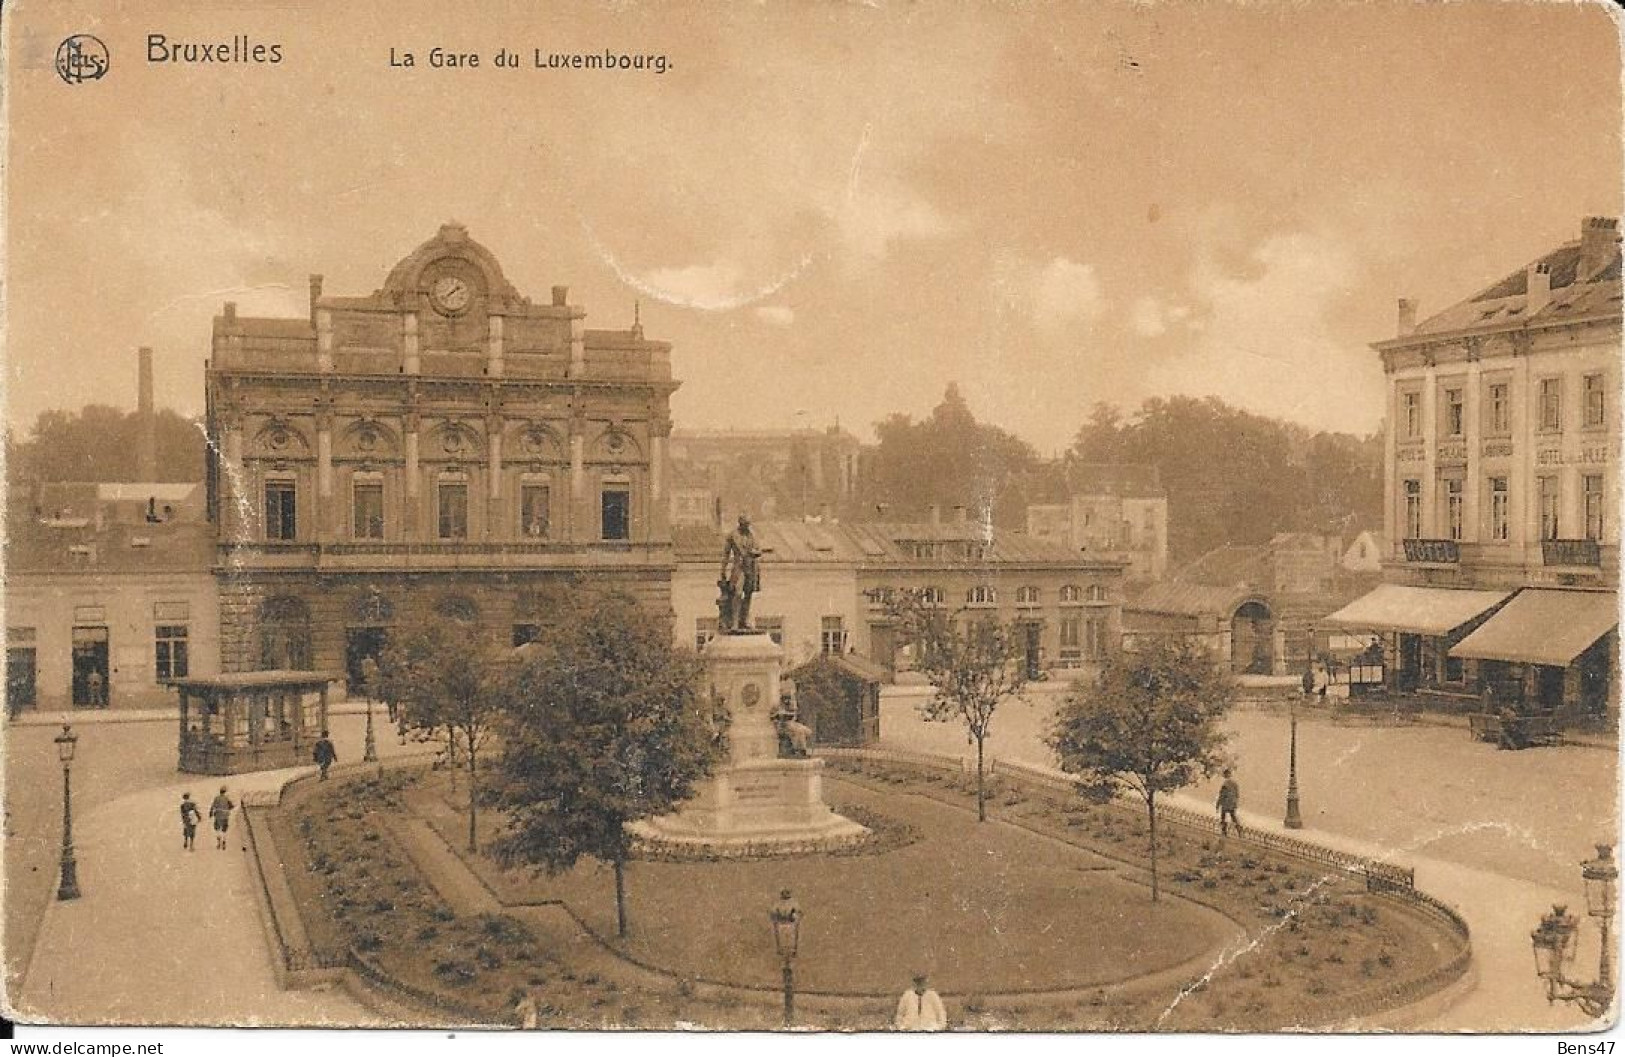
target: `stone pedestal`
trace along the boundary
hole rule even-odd
[[[629,826],[639,840],[656,847],[712,854],[794,852],[841,847],[861,840],[868,832],[864,827],[831,811],[822,798],[821,773],[825,762],[819,759],[779,759],[777,731],[772,718],[777,709],[782,651],[766,634],[719,635],[704,651],[711,687],[730,717],[728,758],[713,776],[700,784],[696,794],[678,813]]]

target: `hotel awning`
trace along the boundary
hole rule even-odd
[[[1615,592],[1526,589],[1450,651],[1452,657],[1496,660],[1563,667],[1618,625],[1618,602]]]
[[[1363,630],[1393,630],[1435,636],[1443,636],[1506,600],[1513,592],[1501,590],[1468,590],[1384,584],[1325,618],[1319,623]]]

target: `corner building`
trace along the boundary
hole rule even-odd
[[[641,328],[591,331],[564,286],[553,287],[549,303],[535,304],[511,286],[494,256],[456,224],[448,224],[391,269],[381,289],[360,298],[324,294],[321,276],[311,276],[308,319],[247,318],[228,302],[215,323],[206,377],[210,515],[216,525],[222,671],[293,668],[345,671],[355,688],[363,660],[380,650],[391,629],[415,617],[456,621],[490,642],[523,642],[537,636],[559,594],[582,579],[627,590],[656,611],[669,614],[672,559],[665,464],[672,382],[669,343],[645,340]]]

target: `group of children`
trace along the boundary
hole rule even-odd
[[[209,807],[209,812],[216,835],[216,848],[223,851],[227,846],[227,837],[231,815],[236,806],[227,794],[227,787],[222,786]],[[180,812],[183,830],[183,849],[195,851],[195,835],[202,813],[189,792],[183,794],[180,806]]]

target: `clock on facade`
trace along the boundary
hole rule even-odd
[[[430,287],[430,299],[435,308],[445,314],[459,313],[468,307],[472,292],[469,282],[461,277],[448,275],[435,280]]]

